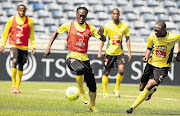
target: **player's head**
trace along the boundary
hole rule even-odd
[[[88,9],[85,7],[78,7],[76,13],[77,22],[80,24],[85,24],[83,23],[87,20],[86,19],[88,13]]]
[[[120,13],[119,9],[116,8],[112,10],[112,14],[113,20],[119,20]]]
[[[165,37],[167,32],[166,30],[166,26],[165,22],[160,20],[160,21],[157,22],[154,27],[155,35],[158,37]]]
[[[26,12],[26,6],[23,4],[19,4],[17,8],[18,13],[20,17],[24,17]]]

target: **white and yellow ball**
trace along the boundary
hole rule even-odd
[[[65,92],[65,95],[68,100],[73,101],[77,100],[79,98],[80,94],[79,89],[77,87],[73,86],[69,87],[68,87]]]

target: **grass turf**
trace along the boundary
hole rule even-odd
[[[79,99],[75,101],[68,101],[65,97],[64,93],[66,88],[70,86],[74,86],[78,87],[76,83],[49,82],[22,82],[20,89],[23,92],[20,94],[13,94],[9,91],[11,91],[11,81],[0,81],[0,116],[8,115],[9,116],[18,116],[22,115],[37,116],[58,116],[56,115],[63,116],[90,116],[94,115],[99,116],[126,116],[130,115],[137,116],[149,116],[147,115],[159,116],[163,115],[170,116],[176,116],[180,115],[180,86],[166,86],[160,85],[157,90],[153,95],[150,101],[145,101],[136,108],[132,114],[126,114],[125,112],[128,107],[131,106],[140,92],[138,90],[138,85],[121,84],[120,89],[121,98],[116,98],[112,93],[115,84],[108,84],[108,91],[110,95],[110,98],[103,98],[102,93],[102,85],[97,83],[97,95],[96,106],[100,112],[98,113],[93,113],[89,111],[89,106],[82,103]],[[87,93],[89,91],[84,82],[84,87]],[[88,98],[88,94],[86,93]]]

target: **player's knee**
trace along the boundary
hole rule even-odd
[[[140,81],[139,90],[142,91],[143,91],[146,84],[145,83],[141,83]]]
[[[119,73],[120,75],[124,75],[124,71],[120,71]]]
[[[89,86],[89,91],[94,92],[96,92],[97,86],[96,88],[96,83],[93,84]]]

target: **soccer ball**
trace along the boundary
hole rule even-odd
[[[80,94],[79,89],[77,87],[71,86],[72,87],[68,87],[65,92],[65,95],[68,100],[73,101],[77,100],[79,98]]]

